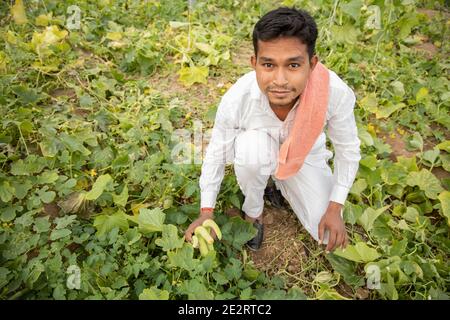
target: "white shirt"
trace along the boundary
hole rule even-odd
[[[217,197],[224,175],[225,163],[232,163],[234,158],[234,142],[236,137],[240,132],[250,129],[265,131],[282,144],[289,134],[300,99],[290,111],[284,121],[280,121],[271,108],[267,96],[261,91],[257,83],[255,71],[250,71],[239,79],[223,96],[217,110],[215,121],[210,140],[202,166],[201,175],[199,180],[201,193],[201,208],[215,206]],[[361,157],[360,152],[360,142],[354,115],[355,93],[330,69],[330,87],[328,108],[326,114],[324,131],[321,133],[304,161],[314,166],[326,166],[333,153],[326,148],[325,128],[328,128],[328,136],[335,150],[333,179],[334,183],[330,197],[330,201],[344,204],[357,173]]]

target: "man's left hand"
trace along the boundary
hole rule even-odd
[[[329,205],[319,224],[319,244],[323,243],[324,234],[327,229],[329,232],[329,236],[328,243],[326,249],[327,252],[334,251],[339,245],[343,249],[347,246],[348,242],[347,232],[346,231],[344,222],[341,216],[342,204],[331,201]]]

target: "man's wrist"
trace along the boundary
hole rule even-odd
[[[200,211],[200,215],[203,217],[208,217],[212,218],[214,212],[214,208],[201,208]]]
[[[333,201],[330,201],[329,205],[329,209],[332,209],[332,212],[335,212],[340,214],[343,207],[343,204],[338,203]]]

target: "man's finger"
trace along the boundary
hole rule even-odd
[[[345,249],[348,245],[348,236],[346,231],[345,235],[344,248]]]
[[[193,231],[193,227],[191,226],[189,226],[185,233],[185,239],[190,242],[191,242],[192,238]]]
[[[331,251],[332,248],[334,248],[336,242],[337,232],[334,230],[329,230],[329,237],[328,244],[326,248],[327,253]]]
[[[345,241],[345,233],[341,231],[339,235],[338,240],[336,243],[335,247],[336,249],[340,247],[341,247],[342,250],[343,246],[343,245]]]
[[[217,240],[217,236],[214,230],[214,229],[211,228],[210,233],[214,240]]]
[[[323,222],[323,220],[321,220],[319,224],[318,231],[319,240],[319,244],[320,246],[323,242],[323,238],[325,226]]]

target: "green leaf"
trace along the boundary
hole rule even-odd
[[[349,245],[343,250],[339,248],[334,251],[334,254],[340,257],[353,261],[361,263],[365,263],[373,261],[377,259],[381,256],[377,251],[378,250],[368,247],[366,243],[362,242],[359,242],[354,245]]]
[[[350,261],[347,259],[338,256],[334,254],[327,254],[325,257],[331,264],[334,270],[343,276],[345,282],[349,285],[353,287],[358,287],[364,285],[364,277],[357,275],[357,267],[354,262]]]
[[[350,193],[356,196],[360,196],[360,195],[367,187],[368,186],[367,183],[365,179],[361,178],[362,179],[357,179],[352,186],[350,190]]]
[[[94,184],[92,188],[92,190],[87,193],[86,192],[85,199],[88,200],[95,200],[102,195],[102,194],[107,187],[107,186],[113,182],[113,180],[109,174],[105,174],[107,175],[102,175],[98,177]]]
[[[15,193],[15,189],[10,185],[9,181],[3,181],[0,185],[0,198],[3,202],[7,203],[11,201],[14,194]]]
[[[47,232],[50,230],[51,223],[47,220],[49,220],[49,216],[45,217],[35,218],[33,230],[38,233]]]
[[[347,25],[341,26],[334,25],[331,27],[331,31],[333,35],[333,39],[338,42],[341,43],[354,44],[357,40],[358,35],[360,34],[359,30],[354,27],[350,24],[345,24]]]
[[[48,186],[44,186],[44,187],[38,190],[37,192],[41,201],[44,203],[48,203],[52,202],[55,198],[56,194],[54,191],[46,191],[48,188]]]
[[[75,222],[77,218],[77,215],[69,215],[59,218],[55,218],[55,221],[54,221],[56,224],[55,229],[61,229],[65,228]]]
[[[38,93],[35,88],[28,88],[27,86],[19,85],[20,86],[16,86],[12,87],[12,91],[16,94],[20,102],[24,104],[25,105],[30,104],[34,104],[41,100],[44,97]]]
[[[438,148],[438,149],[446,151],[448,153],[450,153],[450,140],[447,140],[435,146]]]
[[[50,240],[54,241],[67,236],[71,234],[72,232],[71,230],[67,229],[54,229],[50,235]]]
[[[257,231],[249,222],[243,220],[239,217],[232,217],[226,224],[222,226],[223,241],[229,242],[236,249],[240,250],[244,244],[250,240],[256,235]]]
[[[156,287],[157,286],[152,286],[152,287],[148,289],[144,289],[142,293],[139,296],[139,300],[169,300],[169,292],[165,290],[161,290]]]
[[[193,258],[194,250],[191,244],[183,243],[183,247],[180,249],[175,251],[171,251],[167,252],[168,260],[168,265],[173,268],[180,268],[184,270],[191,271],[197,268],[198,264],[198,260]]]
[[[195,83],[202,83],[206,84],[209,71],[208,67],[200,66],[201,67],[192,66],[190,67],[184,67],[178,72],[179,74],[179,80],[185,85],[189,87]]]
[[[176,226],[172,225],[163,225],[162,230],[162,237],[157,239],[156,238],[155,244],[161,247],[163,251],[167,251],[175,249],[182,248],[183,246],[184,241],[184,237],[180,238],[178,236],[178,230]]]
[[[423,139],[419,132],[415,131],[413,135],[408,141],[409,147],[410,145],[413,149],[414,150],[423,150]]]
[[[50,171],[44,171],[38,178],[36,182],[38,184],[52,184],[57,181],[59,176],[58,175],[57,170],[54,170]]]
[[[374,169],[375,171],[378,161],[376,157],[377,156],[369,155],[371,156],[366,156],[362,159],[360,160],[360,164],[368,168],[373,171]]]
[[[407,184],[410,186],[417,186],[424,191],[427,197],[431,199],[437,199],[439,193],[443,191],[443,188],[440,183],[436,176],[429,171],[422,168],[420,172],[410,172],[407,178]]]
[[[210,300],[214,299],[214,294],[206,288],[204,284],[198,279],[192,279],[190,280],[185,280],[182,284],[179,289],[181,293],[187,295],[189,300]]]
[[[362,0],[353,0],[348,3],[344,3],[340,6],[343,12],[351,16],[355,21],[359,21],[360,14],[361,8],[364,3]]]
[[[108,215],[104,214],[96,216],[94,222],[94,226],[97,230],[97,235],[100,236],[111,231],[113,229],[117,227],[123,231],[127,231],[128,227],[128,222],[126,216],[121,210],[112,215]]]
[[[441,203],[441,208],[442,208],[441,212],[443,216],[447,219],[447,223],[450,227],[450,191],[444,191],[440,193],[438,197]]]
[[[399,97],[403,97],[405,94],[404,84],[401,82],[397,80],[392,82],[391,83],[392,90],[395,96]]]
[[[128,199],[128,189],[127,185],[125,185],[122,191],[119,195],[113,194],[113,200],[115,204],[120,206],[125,207]]]
[[[160,208],[156,208],[151,210],[144,208],[139,209],[139,213],[138,218],[127,215],[127,218],[131,220],[139,225],[139,230],[145,234],[154,232],[158,232],[162,231],[163,226],[165,218],[165,214]]]
[[[391,206],[389,205],[388,205],[381,208],[374,210],[373,208],[369,207],[364,210],[363,214],[359,217],[358,221],[364,228],[367,232],[371,231],[374,223],[377,218]]]
[[[406,104],[402,103],[393,104],[389,102],[387,105],[380,108],[376,111],[376,117],[377,119],[381,119],[390,117],[392,113],[405,107],[406,107]]]

